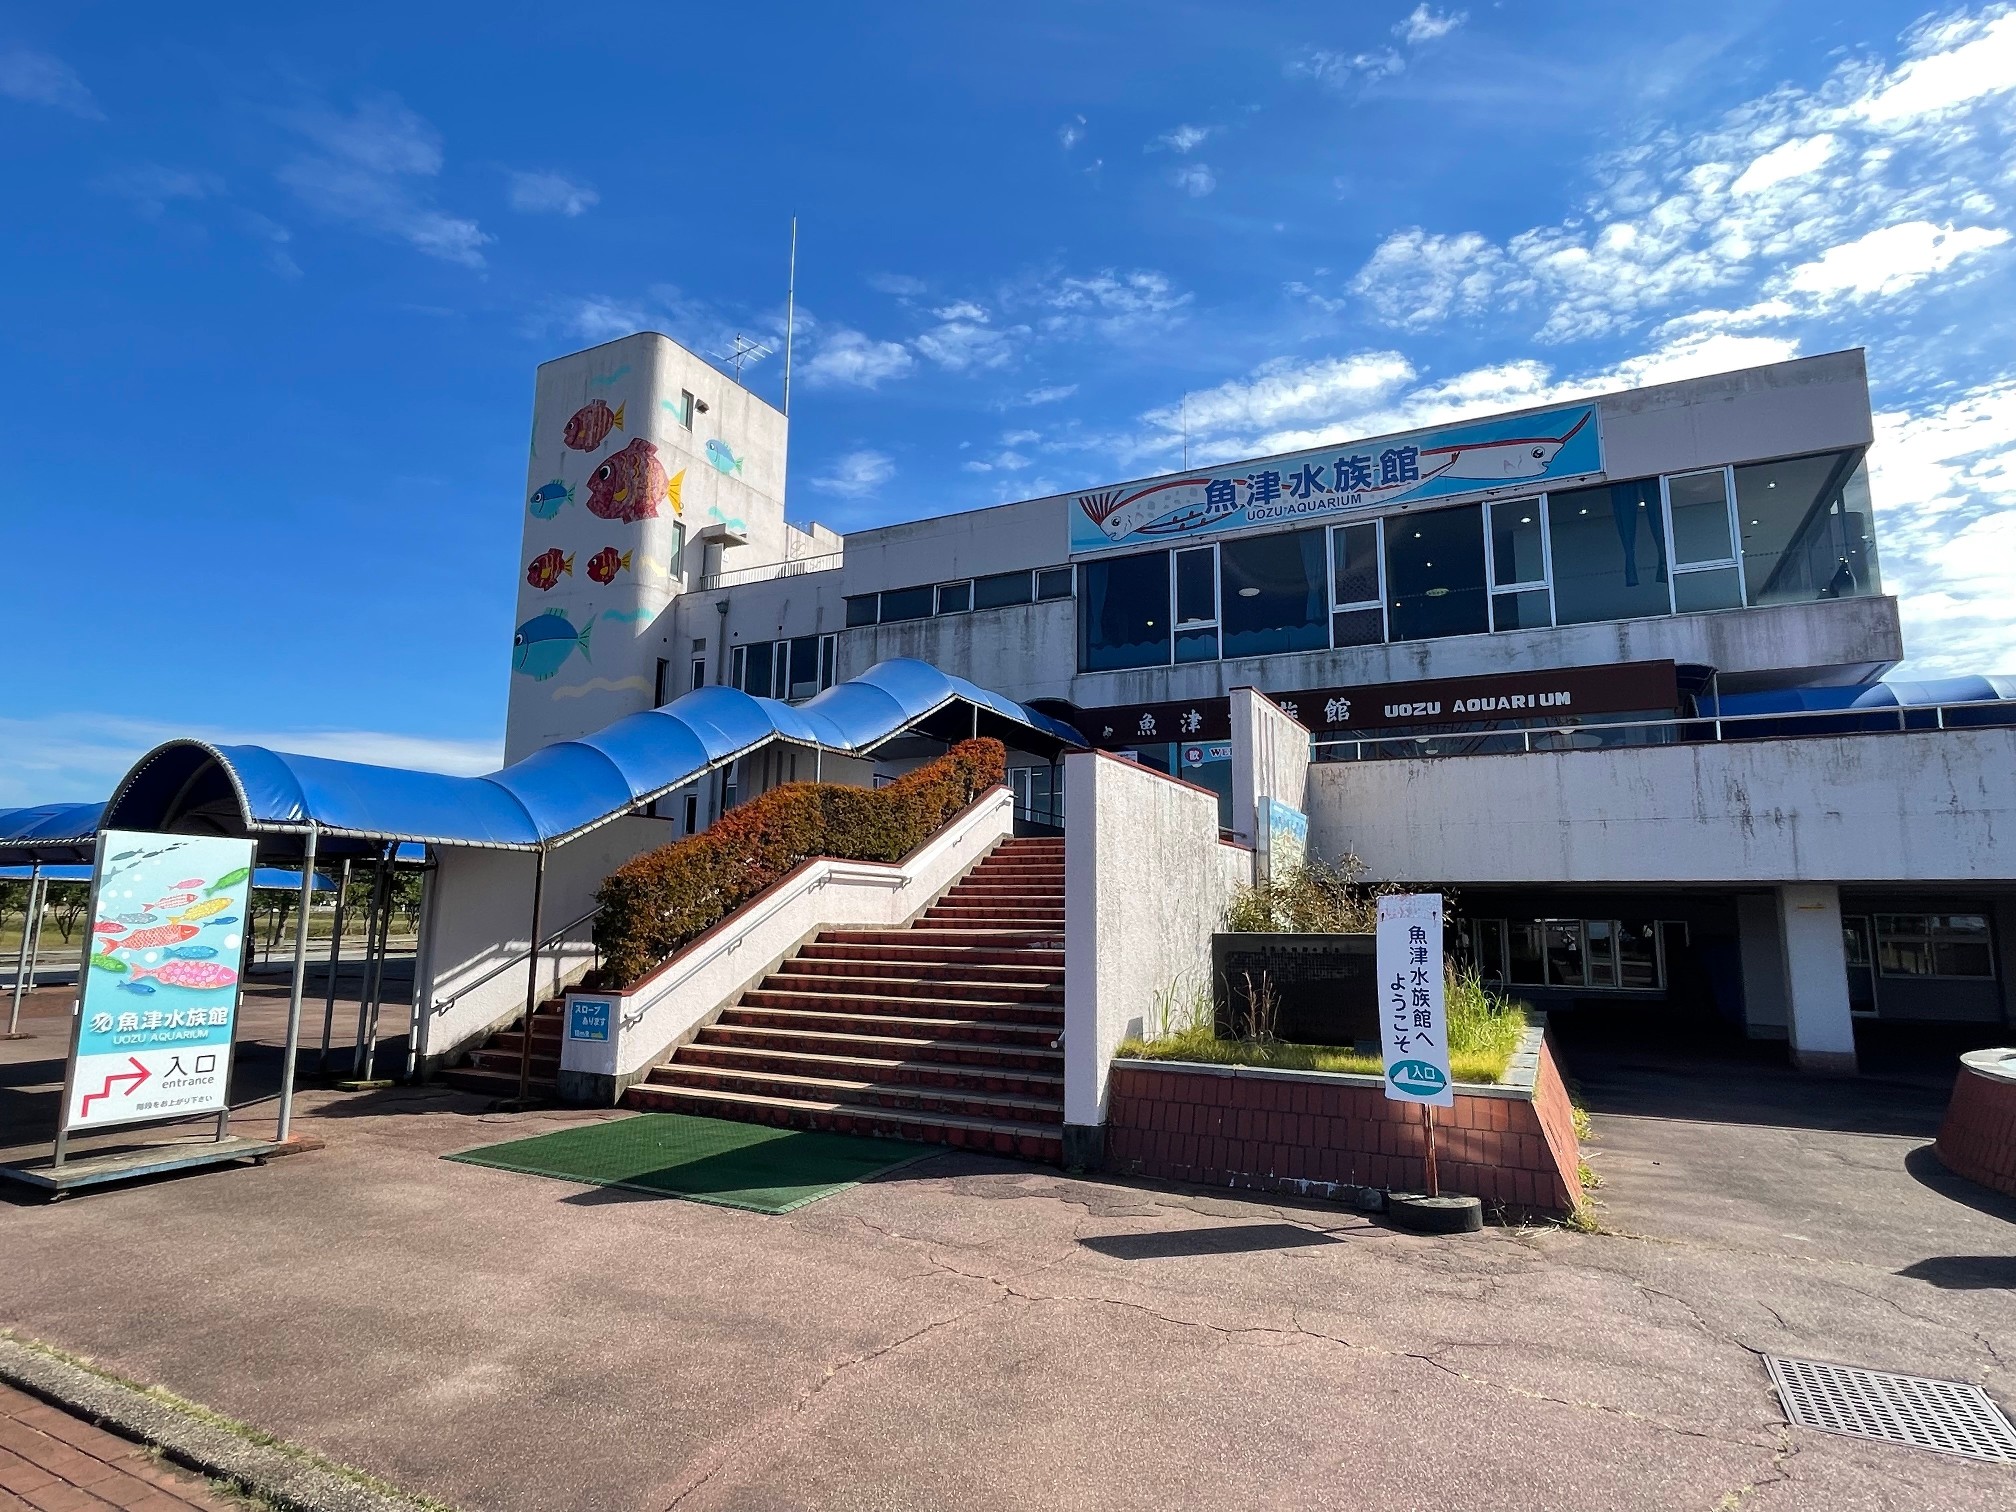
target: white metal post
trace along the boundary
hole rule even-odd
[[[29,969],[31,930],[40,919],[35,903],[40,881],[40,860],[31,863],[31,871],[24,903],[24,915],[17,968],[7,1038],[19,1038],[18,1022]]]
[[[298,908],[297,933],[281,1081],[276,1139],[284,1143],[290,1135],[308,947],[309,926],[317,851],[318,829],[311,820],[307,833]]]

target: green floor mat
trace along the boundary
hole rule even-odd
[[[445,1159],[602,1186],[609,1186],[774,1214],[788,1212],[898,1167],[944,1152],[941,1147],[896,1140],[783,1128],[670,1113],[645,1113],[447,1155]]]

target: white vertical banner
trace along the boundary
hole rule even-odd
[[[1388,895],[1378,899],[1376,957],[1386,1095],[1391,1100],[1448,1107],[1454,1104],[1448,1048],[1443,955],[1443,900],[1440,894]]]

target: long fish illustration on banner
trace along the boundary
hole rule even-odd
[[[1580,405],[1543,413],[1422,432],[1382,444],[1356,443],[1288,456],[1264,467],[1237,472],[1196,474],[1079,494],[1070,513],[1070,550],[1090,551],[1138,541],[1158,541],[1256,525],[1333,516],[1387,503],[1475,492],[1503,485],[1531,482],[1536,486],[1601,471],[1602,455],[1594,405]]]

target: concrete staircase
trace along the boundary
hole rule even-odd
[[[1064,852],[1061,838],[1005,840],[907,928],[824,931],[624,1095],[625,1106],[935,1142],[1052,1162],[1061,1160],[1064,968]]]
[[[522,1015],[508,1028],[493,1032],[482,1044],[468,1053],[462,1064],[440,1071],[438,1080],[449,1085],[502,1098],[515,1098],[519,1092],[524,1020]],[[555,997],[540,1002],[533,1015],[529,1093],[530,1097],[550,1100],[556,1096],[565,1000]]]

